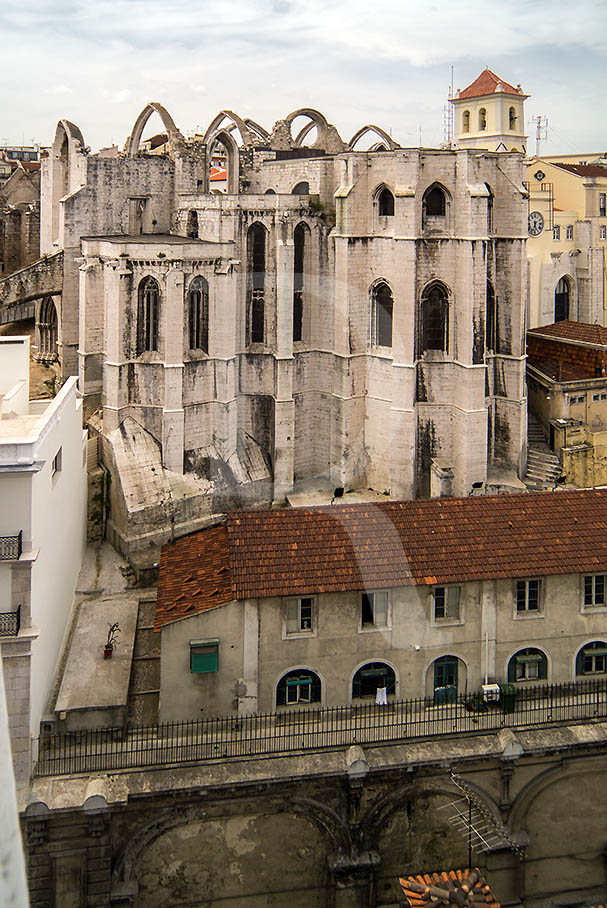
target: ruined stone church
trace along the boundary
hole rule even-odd
[[[92,154],[78,128],[64,119],[58,125],[53,145],[41,168],[41,261],[3,281],[0,302],[6,307],[28,298],[36,310],[39,349],[59,358],[63,375],[78,374],[90,428],[99,438],[101,459],[112,475],[109,539],[140,568],[156,561],[159,543],[204,525],[213,515],[242,504],[279,502],[296,489],[371,488],[396,498],[448,494],[460,495],[525,470],[527,411],[524,373],[525,245],[527,212],[520,154],[465,148],[402,148],[378,126],[363,126],[347,143],[315,109],[296,110],[268,131],[253,121],[222,110],[203,135],[186,140],[162,105],[151,103],[139,115],[123,152],[111,149]],[[166,137],[160,154],[143,150],[142,137],[150,116],[159,114]],[[209,177],[210,159],[219,146],[225,151],[227,192],[214,192]]]

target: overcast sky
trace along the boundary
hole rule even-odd
[[[24,0],[14,3],[0,2],[0,70],[3,76],[0,142],[51,144],[58,119],[75,121],[93,150],[113,142],[122,146],[138,113],[150,99],[165,105],[184,134],[205,128],[219,109],[229,108],[270,128],[275,121],[298,107],[318,107],[347,141],[359,126],[372,121],[388,130],[404,146],[421,144],[438,145],[443,139],[443,114],[453,67],[455,88],[464,88],[487,66],[532,96],[525,104],[530,151],[535,149],[533,116],[548,116],[549,126],[544,152],[607,151],[605,90],[607,29],[606,0],[453,0],[399,0],[171,0]],[[159,132],[155,117],[148,125]]]

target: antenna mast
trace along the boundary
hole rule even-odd
[[[536,156],[540,157],[541,142],[547,139],[548,122],[548,118],[539,114],[536,118],[532,118],[532,122],[536,124]]]
[[[448,89],[448,98],[444,110],[443,124],[444,134],[444,141],[447,146],[451,146],[454,138],[454,111],[453,106],[450,100],[453,96],[453,85],[454,67],[451,65],[451,78],[450,85]]]

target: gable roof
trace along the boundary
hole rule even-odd
[[[160,564],[155,628],[233,600],[458,582],[487,579],[553,575],[607,570],[607,490],[578,490],[527,494],[415,500],[306,508],[250,510],[230,513],[225,524],[191,534],[163,547]]]
[[[540,327],[529,329],[527,333],[534,336],[543,336],[565,342],[569,341],[596,346],[607,346],[607,327],[594,323],[586,323],[569,320],[563,320],[558,322]]]
[[[486,906],[486,908],[500,908],[490,887],[478,868],[471,869],[444,871],[440,873],[422,874],[399,879],[405,898],[405,904],[410,908],[426,908],[426,906],[451,908],[455,905],[467,908],[474,906]]]
[[[603,177],[607,178],[607,167],[596,164],[579,164],[556,162],[549,162],[554,166],[583,177]]]
[[[481,97],[499,92],[516,95],[524,98],[528,97],[518,88],[513,86],[495,74],[487,67],[473,82],[456,96],[456,100]]]

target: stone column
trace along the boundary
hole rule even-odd
[[[485,682],[485,674],[489,682],[496,681],[496,636],[497,614],[497,580],[484,580],[481,587],[481,655],[480,661],[481,669],[481,683]]]
[[[162,435],[162,458],[164,467],[174,472],[183,473],[185,416],[183,406],[183,336],[184,314],[184,277],[180,262],[168,271],[166,278],[166,296],[162,321],[164,325],[164,401]]]
[[[258,711],[259,639],[259,619],[258,600],[245,600],[243,607],[243,678],[239,683],[238,714],[254,713]]]
[[[294,459],[294,421],[292,336],[293,332],[293,282],[294,248],[292,239],[286,240],[278,239],[276,251],[276,333],[275,378],[274,447],[273,461],[274,467],[274,500],[282,500],[293,488]]]
[[[104,274],[105,322],[104,328],[105,346],[104,378],[103,382],[104,390],[104,432],[107,434],[117,428],[121,421],[121,411],[125,404],[124,396],[120,391],[120,370],[131,351],[125,350],[124,338],[125,326],[131,324],[127,315],[130,303],[132,283],[132,273],[127,267],[123,259],[105,263]]]

